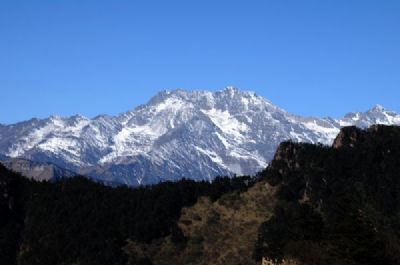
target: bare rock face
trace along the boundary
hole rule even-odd
[[[26,177],[32,179],[39,181],[50,181],[65,177],[71,177],[76,175],[74,172],[61,168],[49,163],[43,163],[35,162],[23,159],[12,159],[0,162],[6,167],[12,171],[17,172]]]
[[[345,127],[340,130],[340,132],[333,142],[332,147],[336,149],[343,148],[354,148],[358,144],[360,144],[365,141],[369,138],[375,136],[373,135],[378,135],[386,133],[390,133],[390,126],[387,126],[379,124],[374,124],[369,127],[364,129],[353,126]]]
[[[350,126],[350,127],[343,127],[338,135],[335,139],[332,146],[336,149],[344,147],[348,147],[352,148],[363,136],[365,132],[361,129],[358,128],[354,126]]]

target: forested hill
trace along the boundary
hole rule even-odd
[[[3,265],[9,264],[11,265],[16,263],[16,258],[21,238],[21,232],[23,228],[27,198],[29,197],[31,182],[25,178],[10,171],[0,164],[0,264]]]
[[[365,131],[352,126],[342,129],[335,141],[332,148],[318,145],[286,143],[281,144],[272,163],[262,174],[264,179],[278,190],[276,194],[278,201],[273,217],[261,225],[255,253],[255,257],[259,259],[263,256],[273,259],[295,259],[307,264],[370,264],[391,265],[400,264],[400,127],[373,126]]]
[[[213,183],[184,180],[175,183],[169,182],[134,189],[126,187],[111,188],[91,181],[83,177],[77,177],[60,180],[54,183],[32,181],[10,171],[0,164],[0,265],[10,265],[17,264],[32,265],[81,264],[93,265],[128,264],[127,256],[123,252],[123,247],[127,244],[127,240],[138,242],[147,242],[170,235],[178,238],[183,235],[176,223],[180,215],[182,207],[193,205],[200,196],[206,196],[215,201],[223,194],[234,190],[244,191],[254,183],[250,177],[231,178],[217,178]]]
[[[149,264],[158,265],[259,264],[262,257],[282,261],[286,264],[357,265],[400,265],[400,127],[374,126],[366,130],[350,127],[342,129],[331,148],[327,146],[285,142],[280,145],[270,166],[258,175],[257,180],[248,177],[232,178],[217,178],[213,183],[184,180],[133,189],[125,187],[111,188],[91,181],[83,177],[62,179],[54,183],[30,181],[0,166],[0,264],[13,265],[118,265]]]

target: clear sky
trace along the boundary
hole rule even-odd
[[[378,103],[400,113],[400,1],[396,0],[259,0],[145,0],[141,1],[99,0],[0,0],[0,123],[11,123],[35,117],[45,117],[52,114],[69,115],[77,113],[90,117],[103,113],[118,114],[145,102],[160,90],[176,88],[218,90],[230,85],[246,90],[252,90],[291,112],[303,115],[325,116],[329,115],[338,117],[349,111],[365,110]]]

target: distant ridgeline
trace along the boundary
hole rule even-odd
[[[114,188],[95,183],[83,177],[67,178],[49,182],[38,182],[24,178],[0,165],[0,265],[115,265],[152,264],[157,265],[182,264],[238,264],[255,265],[267,260],[277,263],[307,265],[312,264],[391,265],[400,264],[400,127],[390,126],[374,126],[366,130],[350,127],[343,128],[331,147],[316,145],[285,142],[280,145],[270,166],[253,179],[249,177],[229,178],[217,178],[213,183],[184,180],[136,188],[119,187]]]

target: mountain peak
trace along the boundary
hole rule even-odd
[[[352,113],[341,119],[324,119],[300,117],[289,113],[253,92],[241,90],[232,85],[217,91],[176,89],[160,91],[149,102],[117,116],[100,116],[90,119],[78,115],[70,117],[53,116],[48,119],[21,123],[8,126],[0,126],[0,154],[12,157],[21,157],[36,161],[52,162],[70,170],[83,172],[93,177],[134,185],[155,183],[161,179],[176,180],[183,176],[189,176],[194,179],[211,179],[217,175],[244,174],[251,175],[263,168],[272,158],[279,143],[291,139],[297,142],[305,142],[331,144],[342,127],[353,125],[363,128],[369,127],[374,124],[400,124],[400,115],[386,110],[379,104],[369,111]]]
[[[255,96],[255,92],[245,90],[241,90],[240,88],[233,86],[228,86],[218,92],[222,93],[227,94],[234,96],[234,95],[245,96]]]
[[[227,92],[228,93],[234,94],[235,93],[240,92],[240,91],[237,87],[231,86],[227,86],[223,91]]]
[[[51,120],[61,120],[62,118],[62,116],[55,114],[53,115],[52,115],[48,118]]]
[[[382,112],[386,110],[382,105],[378,104],[377,104],[369,111],[376,112]]]

